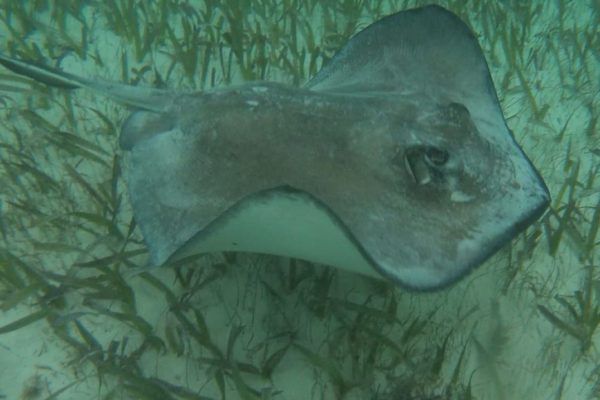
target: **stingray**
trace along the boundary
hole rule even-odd
[[[149,250],[149,263],[157,266],[200,253],[234,251],[271,254],[307,260],[393,281],[402,286],[424,290],[445,287],[478,266],[539,217],[549,204],[550,197],[544,182],[507,127],[482,50],[470,29],[454,14],[436,5],[399,12],[377,21],[354,36],[308,83],[299,88],[272,82],[256,82],[208,91],[189,93],[127,85],[78,77],[57,69],[1,56],[0,62],[9,69],[51,85],[67,89],[86,88],[135,108],[122,125],[119,141],[124,157],[124,174],[134,215]]]

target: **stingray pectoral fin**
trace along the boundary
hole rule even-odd
[[[170,261],[196,254],[223,251],[236,251],[277,255],[296,258],[336,267],[349,271],[375,277],[382,277],[373,267],[364,251],[337,217],[326,206],[307,193],[288,187],[282,187],[253,194],[247,197],[220,215],[205,228],[198,232],[170,257]],[[149,243],[150,250],[160,244]]]
[[[28,61],[23,61],[11,58],[0,54],[0,64],[12,71],[20,75],[26,76],[49,86],[65,89],[71,89],[86,88],[124,104],[150,111],[161,112],[165,110],[172,101],[172,96],[171,92],[154,88],[140,87],[100,80],[94,80],[73,75],[58,69]]]

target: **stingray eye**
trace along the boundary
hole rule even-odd
[[[408,171],[414,180],[416,184],[423,185],[430,183],[433,180],[439,181],[443,179],[444,174],[440,168],[448,161],[449,155],[447,151],[433,146],[415,146],[406,150],[405,155],[405,165]]]
[[[426,146],[423,151],[425,160],[430,166],[435,167],[440,167],[444,165],[448,160],[449,156],[447,151],[431,146]]]

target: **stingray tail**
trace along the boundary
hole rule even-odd
[[[0,54],[0,64],[19,75],[23,75],[50,86],[65,89],[72,89],[85,88],[89,89],[113,99],[121,103],[143,109],[148,111],[161,112],[165,110],[172,100],[171,96],[168,91],[157,89],[132,86],[118,83],[103,81],[92,80],[76,76],[55,68],[27,61],[23,61],[11,58]]]
[[[78,77],[68,74],[57,69],[41,65],[31,62],[26,62],[10,58],[0,54],[0,64],[17,74],[26,76],[45,84],[49,86],[67,89],[76,89],[86,86]]]

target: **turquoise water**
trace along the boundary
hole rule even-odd
[[[439,2],[471,26],[484,52],[510,129],[547,183],[553,199],[550,211],[469,276],[446,290],[416,294],[382,281],[289,259],[245,254],[210,254],[185,263],[141,273],[147,257],[142,235],[133,220],[124,180],[118,134],[128,109],[87,92],[51,90],[2,69],[0,78],[0,398],[117,399],[174,398],[207,399],[514,399],[585,399],[597,397],[597,364],[598,282],[599,166],[600,14],[597,1],[514,2],[489,1]],[[2,53],[51,65],[81,76],[184,90],[210,90],[257,79],[300,85],[316,73],[352,35],[384,15],[426,3],[410,1],[369,2],[353,1],[202,1],[13,2],[1,1]]]

